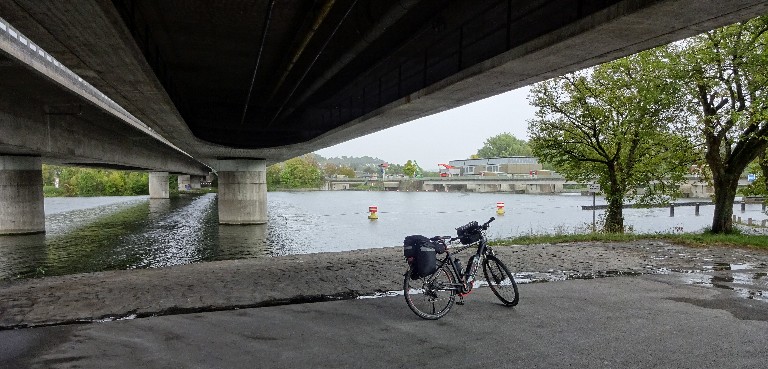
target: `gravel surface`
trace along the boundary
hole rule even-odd
[[[406,267],[400,246],[387,248],[202,263],[155,269],[104,272],[23,280],[0,282],[0,329],[118,319],[203,311],[210,311],[349,298],[402,289],[402,279]],[[508,265],[521,283],[593,278],[606,276],[671,273],[694,276],[690,284],[712,285],[742,291],[746,297],[768,301],[768,251],[722,247],[692,248],[656,241],[638,241],[626,243],[578,243],[553,245],[499,246],[493,248]],[[734,269],[750,278],[733,278]],[[459,254],[466,260],[468,251]]]

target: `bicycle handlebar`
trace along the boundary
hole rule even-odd
[[[485,223],[480,227],[484,230],[488,230],[487,229],[489,225],[489,224],[495,220],[495,217],[492,217]]]

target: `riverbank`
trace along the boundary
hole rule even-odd
[[[351,298],[401,289],[405,264],[399,247],[201,263],[153,269],[102,272],[6,282],[0,283],[0,329],[75,323],[205,311],[212,311]],[[579,243],[552,245],[502,246],[494,248],[522,283],[574,279],[588,279],[606,276],[668,273],[680,273],[681,278],[691,278],[691,284],[728,288],[745,293],[745,297],[768,301],[768,283],[765,276],[768,269],[768,251],[717,247],[700,248],[675,245],[660,241],[636,241],[625,243]],[[717,277],[723,273],[732,273],[735,269],[754,278]]]

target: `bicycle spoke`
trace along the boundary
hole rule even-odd
[[[419,316],[425,319],[438,319],[447,313],[454,303],[456,293],[454,289],[446,289],[446,286],[453,286],[455,282],[452,274],[443,267],[434,274],[424,278],[414,280],[410,279],[410,271],[405,275],[404,286],[404,290],[408,290],[409,294],[404,294],[407,303],[410,309]]]

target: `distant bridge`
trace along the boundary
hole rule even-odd
[[[408,191],[471,192],[486,193],[499,192],[529,194],[566,193],[582,192],[586,194],[587,190],[579,188],[583,184],[567,180],[561,176],[543,177],[474,177],[461,176],[457,177],[429,177],[412,179],[404,178],[366,179],[362,178],[344,179],[327,179],[323,190],[350,190],[359,185],[376,183],[383,184],[384,190],[397,191]],[[707,182],[692,176],[680,188],[684,197],[695,198],[708,198],[715,191]],[[745,178],[739,181],[739,186],[744,186],[749,183]],[[576,189],[568,189],[568,185],[573,185]]]

